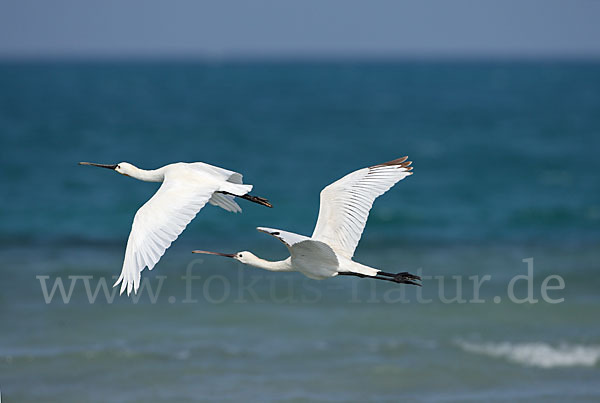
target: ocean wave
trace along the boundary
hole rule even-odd
[[[568,367],[576,366],[591,367],[595,366],[600,360],[600,345],[576,345],[564,343],[554,347],[549,344],[541,342],[519,343],[502,342],[498,343],[475,343],[462,340],[458,340],[456,344],[465,351],[472,353],[485,355],[493,357],[505,358],[509,361],[528,366],[543,368]]]

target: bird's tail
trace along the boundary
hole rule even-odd
[[[228,195],[239,197],[249,201],[269,207],[272,207],[271,203],[265,198],[260,197],[251,195],[249,193],[252,189],[252,185],[236,184],[228,182],[224,182],[218,192]]]
[[[240,197],[245,194],[249,193],[252,190],[253,186],[248,184],[239,184],[226,181],[222,181],[219,187],[219,191],[223,193],[232,195]]]
[[[344,269],[339,270],[342,272],[346,272],[354,274],[359,274],[364,276],[373,277],[377,275],[380,270],[364,265],[354,261],[351,261],[349,267],[347,265],[344,271]]]

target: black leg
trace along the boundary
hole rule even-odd
[[[361,278],[367,278],[383,280],[389,281],[397,283],[414,285],[420,286],[422,285],[412,280],[420,280],[420,276],[416,276],[406,272],[396,274],[392,274],[383,272],[379,272],[376,276],[370,276],[359,273],[349,272],[338,272],[338,275],[342,275],[355,276]]]
[[[273,207],[271,203],[265,198],[254,196],[248,194],[241,196],[233,195],[232,193],[226,192],[219,192],[221,193],[237,197],[259,204],[272,208]]]
[[[369,277],[363,274],[351,272],[338,272],[338,275],[340,275],[355,276],[360,278]]]

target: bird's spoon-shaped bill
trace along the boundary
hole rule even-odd
[[[198,250],[195,250],[191,252],[193,253],[204,254],[208,254],[221,256],[233,258],[235,257],[235,254],[229,254],[214,252]]]
[[[88,162],[79,162],[79,165],[87,165],[105,168],[114,170],[115,169],[116,169],[118,164],[103,164]]]

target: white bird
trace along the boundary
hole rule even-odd
[[[358,170],[347,175],[323,189],[320,195],[320,210],[315,229],[311,237],[275,229],[259,227],[257,229],[277,238],[285,244],[291,256],[282,261],[270,261],[262,259],[247,251],[230,254],[196,250],[192,252],[230,257],[246,264],[271,271],[282,272],[297,271],[312,279],[320,280],[341,275],[347,275],[385,280],[406,284],[421,285],[416,282],[421,277],[405,272],[392,274],[359,263],[352,260],[354,252],[363,232],[370,210],[375,199],[387,191],[399,181],[412,174],[411,162],[404,157],[389,162]]]
[[[90,165],[114,170],[119,173],[140,180],[150,182],[163,182],[158,191],[136,212],[128,240],[121,274],[114,286],[121,284],[120,295],[126,290],[129,296],[133,289],[136,294],[139,288],[141,273],[146,266],[151,271],[166,250],[204,206],[207,202],[231,212],[240,212],[241,208],[233,198],[238,197],[272,208],[267,199],[247,194],[252,190],[252,185],[242,183],[242,174],[200,162],[170,164],[154,170],[144,170],[126,162],[112,165],[83,162],[79,165]]]

